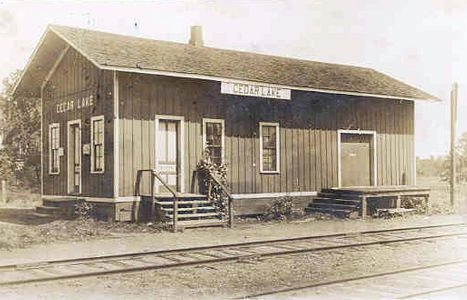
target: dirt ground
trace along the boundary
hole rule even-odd
[[[18,288],[0,289],[0,299],[129,299],[136,298],[165,299],[218,298],[238,297],[268,289],[306,284],[346,276],[370,273],[382,269],[386,270],[467,256],[467,242],[463,239],[449,239],[442,241],[426,241],[422,247],[410,243],[404,244],[362,248],[357,251],[351,250],[286,256],[258,261],[230,264],[216,264],[178,269],[153,271],[67,281],[58,283],[36,284]],[[45,260],[158,250],[249,241],[378,229],[395,227],[416,226],[467,221],[464,215],[449,215],[453,210],[449,208],[446,184],[428,178],[424,183],[433,187],[431,199],[431,212],[436,215],[418,215],[388,219],[345,220],[337,219],[320,220],[310,217],[288,222],[239,222],[234,229],[222,228],[189,229],[183,232],[173,233],[143,224],[67,221],[36,217],[30,204],[38,200],[14,201],[0,205],[0,265]],[[466,201],[459,201],[455,211],[462,211]],[[465,187],[461,187],[458,192],[461,200]]]
[[[467,258],[467,240],[463,238],[446,238],[435,241],[431,240],[423,242],[410,242],[380,246],[369,246],[360,248],[286,256],[239,263],[222,263],[165,270],[150,271],[128,274],[73,280],[57,283],[36,284],[14,288],[5,288],[0,290],[3,299],[132,299],[136,298],[147,299],[218,299],[235,298],[273,289],[302,285],[377,272],[394,270],[414,266],[450,261]]]

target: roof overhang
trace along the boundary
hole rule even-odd
[[[376,94],[356,92],[354,91],[343,91],[327,89],[321,89],[296,86],[282,85],[264,82],[251,81],[238,79],[213,76],[196,74],[172,72],[139,68],[133,68],[125,67],[104,65],[106,66],[99,65],[100,69],[108,70],[131,73],[146,74],[165,76],[172,77],[207,80],[222,82],[230,82],[248,84],[261,84],[273,87],[301,91],[308,91],[322,93],[344,95],[352,96],[369,97],[383,99],[403,100],[412,101],[428,101],[437,102],[442,100],[434,97],[425,99],[395,96]]]
[[[94,60],[81,50],[80,48],[51,26],[49,26],[41,38],[37,46],[33,52],[28,62],[14,88],[14,94],[29,97],[40,97],[43,84],[49,79],[51,71],[55,68],[58,60],[60,59],[70,46],[86,58],[98,68],[104,70],[133,73],[166,76],[180,78],[185,78],[207,80],[221,82],[231,82],[249,84],[262,84],[274,87],[300,91],[306,91],[322,93],[385,99],[416,101],[441,101],[441,99],[435,97],[426,99],[386,95],[327,89],[283,85],[265,82],[260,82],[235,78],[226,78],[214,76],[198,74],[174,72],[134,67],[105,65],[101,64]]]
[[[15,95],[29,97],[40,97],[42,83],[47,77],[47,76],[56,63],[57,59],[64,50],[68,47],[68,43],[58,36],[49,30],[46,30],[32,54],[13,90]]]

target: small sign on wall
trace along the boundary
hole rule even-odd
[[[91,149],[89,142],[88,144],[83,144],[82,150],[84,155],[90,155]]]
[[[64,156],[64,149],[65,148],[62,147],[58,148],[58,156]]]
[[[287,100],[291,100],[291,90],[274,86],[257,84],[247,83],[225,82],[221,82],[221,94],[231,94],[245,96],[257,97]]]

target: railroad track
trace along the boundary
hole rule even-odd
[[[437,299],[448,299],[442,294],[458,289],[467,287],[467,260],[454,261],[402,269],[397,270],[335,280],[315,283],[313,284],[261,292],[256,294],[245,295],[237,299],[253,299],[257,298],[264,299],[298,298],[329,299],[425,299],[432,295],[438,294]]]
[[[0,286],[5,286],[95,276],[159,269],[233,261],[241,261],[256,260],[262,257],[268,257],[309,252],[358,247],[434,239],[458,236],[467,236],[467,226],[462,223],[451,224],[400,228],[392,229],[302,237],[220,245],[147,252],[141,252],[116,255],[101,256],[18,264],[0,266]]]

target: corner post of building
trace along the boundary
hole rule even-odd
[[[155,186],[154,188],[155,182],[155,176],[154,171],[151,171],[150,180],[150,188],[151,202],[150,200],[151,206],[151,219],[154,219],[155,217],[155,204],[156,206],[155,199]]]
[[[229,216],[229,220],[228,222],[229,228],[233,228],[234,226],[234,221],[233,204],[233,199],[231,195],[229,198],[228,196],[228,204]]]
[[[113,190],[114,198],[117,199],[120,193],[119,190],[120,187],[119,182],[120,178],[119,174],[120,168],[120,151],[119,147],[120,147],[119,139],[120,135],[119,118],[119,84],[118,75],[117,71],[113,71],[113,141],[114,153],[113,157],[114,161],[113,174]]]
[[[173,202],[173,232],[177,232],[178,211],[178,199],[177,195],[174,195]]]
[[[2,198],[1,198],[3,203],[6,203],[7,201],[7,187],[6,180],[1,180],[1,190]]]
[[[367,214],[367,197],[365,196],[361,196],[361,215],[362,219],[365,219]]]
[[[396,198],[396,207],[397,209],[401,208],[401,195],[397,195]]]

